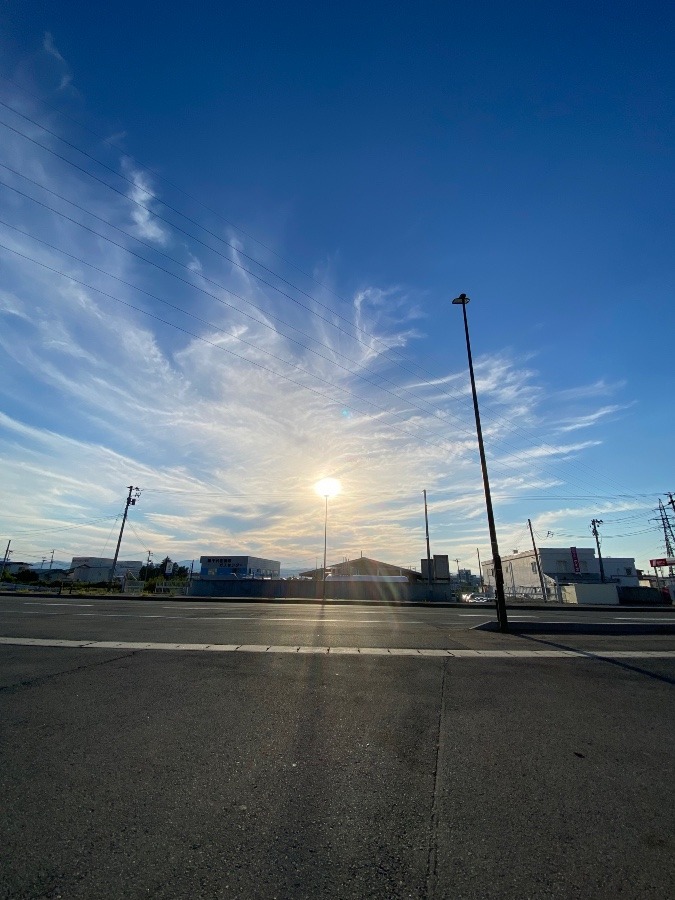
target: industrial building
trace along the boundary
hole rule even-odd
[[[376,560],[363,556],[350,560],[345,560],[327,567],[327,572],[334,576],[383,576],[402,575],[407,577],[409,582],[419,581],[421,577],[419,572],[405,567]],[[301,578],[308,578],[319,580],[323,577],[323,568],[317,568],[298,573]]]
[[[502,557],[505,598],[524,597],[541,600],[542,591],[537,562],[538,555],[547,600],[561,599],[560,586],[574,584],[600,584],[602,580],[599,560],[593,548],[550,548],[540,547],[536,556],[534,549]],[[639,581],[634,558],[623,558],[603,557],[604,583],[627,587],[638,587]],[[493,560],[482,563],[485,587],[494,592],[495,583]]]
[[[275,578],[280,578],[280,561],[248,556],[224,555],[212,555],[200,557],[200,580],[225,580]]]

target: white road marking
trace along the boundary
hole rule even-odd
[[[23,605],[48,606],[57,606],[80,607],[91,607],[95,604],[89,603],[83,603],[61,602],[43,602],[25,601]]]
[[[389,622],[381,620],[345,619],[322,619],[292,618],[286,617],[276,618],[256,616],[229,616],[225,615],[205,617],[194,617],[182,615],[172,615],[145,613],[109,613],[103,612],[83,613],[74,613],[74,617],[113,617],[167,619],[178,619],[197,623],[209,621],[248,621],[263,624],[267,622],[278,622],[290,624],[325,624],[362,625],[366,624],[385,625],[390,624],[395,627],[397,622]],[[21,614],[42,615],[62,615],[62,613],[54,613],[38,611],[22,611]],[[405,625],[424,625],[428,623],[411,620],[406,620]]]
[[[671,622],[675,625],[675,616],[664,617],[660,618],[654,618],[640,617],[634,616],[636,617],[614,617],[615,621],[640,622],[647,622],[651,623],[656,622]]]
[[[0,645],[87,649],[166,650],[178,651],[266,653],[285,653],[329,655],[403,656],[421,658],[488,658],[523,659],[554,658],[585,659],[675,659],[675,650],[658,651],[550,650],[495,650],[396,648],[287,646],[249,645],[114,641],[99,641],[5,637],[0,637]]]
[[[204,606],[200,607],[194,606],[176,606],[172,605],[170,606],[164,606],[160,608],[168,610],[170,609],[179,610],[213,610],[214,606]]]
[[[168,616],[160,614],[145,614],[105,613],[100,613],[74,613],[75,617],[115,617],[138,618],[169,619],[178,619],[189,620],[191,617],[183,616]]]
[[[10,610],[9,612],[13,612],[17,614],[28,615],[53,616],[64,615],[60,612],[47,612],[36,610]]]

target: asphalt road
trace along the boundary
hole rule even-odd
[[[675,607],[650,610],[607,609],[603,610],[563,609],[539,610],[516,609],[508,611],[512,635],[501,635],[488,632],[495,621],[495,610],[471,606],[460,608],[438,608],[391,606],[239,603],[174,600],[36,598],[0,597],[0,636],[71,639],[81,641],[112,641],[288,647],[455,649],[496,650],[537,649],[535,641],[551,635],[563,636],[570,647],[589,649],[675,649]]]
[[[204,604],[158,601],[69,601],[63,606],[15,597],[0,599],[0,778],[2,786],[0,898],[365,898],[660,898],[675,895],[675,790],[673,785],[675,636],[669,612],[583,611],[546,612],[528,611],[509,636],[490,630],[493,611],[443,609]],[[168,649],[173,644],[193,646],[193,651]]]

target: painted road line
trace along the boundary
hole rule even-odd
[[[135,614],[113,613],[74,613],[75,617],[114,617],[137,618],[166,619],[180,619],[190,621],[192,617],[182,616],[168,616],[160,614]]]
[[[52,616],[62,616],[65,614],[61,612],[47,612],[39,610],[11,610],[3,612],[7,612],[23,615]]]
[[[45,602],[25,601],[22,605],[45,606],[55,606],[78,607],[91,607],[95,604],[89,603],[59,602]]]
[[[225,622],[230,621],[253,622],[260,624],[271,622],[293,625],[298,624],[320,625],[325,624],[336,624],[346,626],[355,626],[371,624],[380,626],[387,625],[395,628],[400,623],[389,620],[332,619],[316,619],[283,617],[285,618],[273,618],[257,616],[229,616],[225,615],[205,617],[143,613],[110,613],[97,612],[93,613],[74,613],[78,617],[111,617],[165,619],[180,619],[185,621],[199,623],[209,621]],[[21,611],[25,614],[42,615],[56,615],[62,613],[43,613],[39,611]],[[427,622],[407,620],[402,624],[409,625],[430,625]]]
[[[358,647],[292,646],[249,645],[114,641],[101,641],[8,637],[0,637],[0,645],[52,648],[148,650],[214,652],[275,653],[289,653],[321,655],[345,655],[402,656],[421,658],[483,658],[524,659],[565,658],[570,659],[675,659],[675,650],[656,651],[634,650],[613,651],[609,650],[489,650]]]
[[[637,622],[635,623],[644,622],[648,623],[661,622],[671,622],[675,625],[675,617],[670,616],[668,617],[658,618],[636,617],[614,617],[615,622],[616,621]]]
[[[213,606],[196,607],[196,606],[172,606],[163,606],[159,608],[168,610],[170,609],[177,610],[209,610],[213,611]]]

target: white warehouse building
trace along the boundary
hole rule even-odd
[[[548,600],[560,599],[560,585],[577,583],[596,584],[601,582],[600,564],[593,548],[550,548],[540,547],[538,553]],[[543,598],[534,549],[501,557],[506,599],[517,597]],[[639,581],[634,558],[602,557],[605,582],[621,586],[638,587]],[[495,591],[494,563],[490,560],[482,564],[484,582],[487,590]]]

